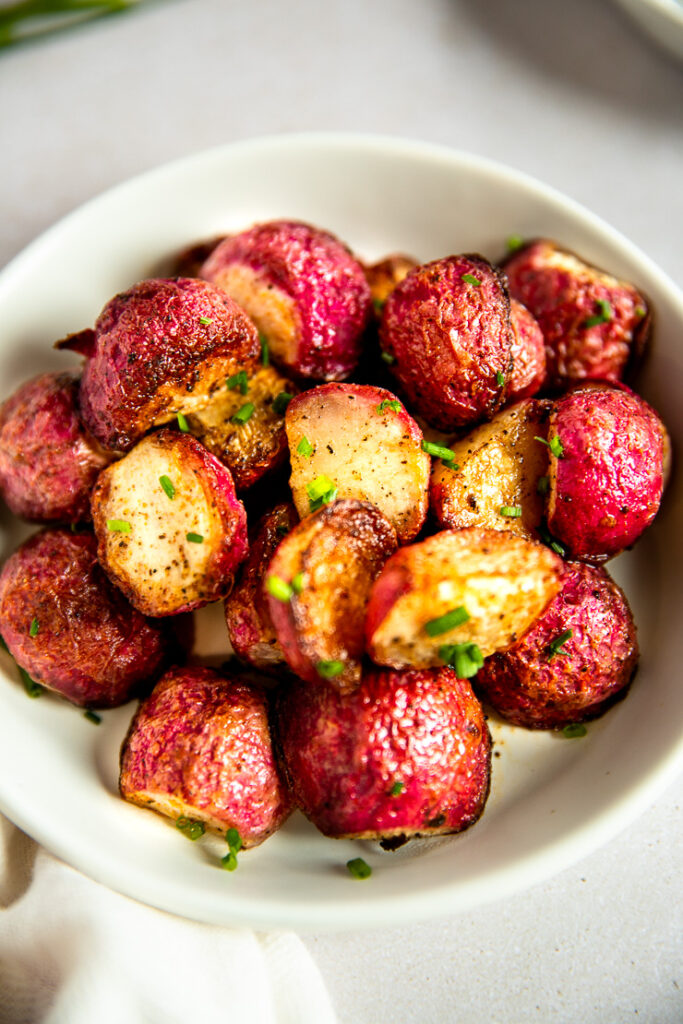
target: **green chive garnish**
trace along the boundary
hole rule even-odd
[[[233,871],[238,867],[237,855],[242,848],[242,841],[238,830],[234,828],[229,828],[225,834],[225,838],[229,848],[229,853],[224,856],[221,860],[221,864],[224,869],[229,871]]]
[[[482,281],[470,273],[466,273],[462,275],[461,279],[465,282],[472,285],[477,287],[481,286]]]
[[[423,440],[421,446],[424,452],[436,458],[439,458],[445,462],[452,462],[456,456],[449,448],[430,442]]]
[[[562,730],[563,735],[568,738],[579,738],[585,736],[587,732],[586,726],[581,723],[573,723],[565,726]]]
[[[548,446],[552,454],[559,458],[563,456],[564,452],[564,446],[558,435],[553,435],[549,441],[539,436],[534,436],[534,439]]]
[[[545,523],[541,523],[538,528],[540,538],[545,545],[550,547],[555,553],[564,558],[566,554],[566,548],[557,540],[551,535]]]
[[[293,589],[287,582],[277,575],[269,575],[266,579],[265,583],[267,592],[277,600],[282,602],[286,602],[290,601],[293,593]]]
[[[473,677],[484,664],[484,659],[477,644],[469,642],[465,643],[441,646],[438,653],[443,662],[454,669],[459,678],[467,679]]]
[[[166,475],[159,476],[159,483],[169,499],[173,500],[176,490],[170,478]]]
[[[190,819],[190,818],[180,816],[175,823],[176,828],[184,834],[190,840],[195,841],[201,837],[205,831],[205,826],[203,822]]]
[[[511,518],[520,518],[522,515],[522,508],[519,506],[502,506],[499,510],[500,515]]]
[[[177,415],[177,421],[179,428],[182,432],[189,432],[189,426],[186,418],[182,412],[178,412]]]
[[[379,299],[376,296],[373,300],[373,305],[375,310],[379,315],[382,311],[386,300]]]
[[[259,332],[259,339],[261,347],[261,362],[264,367],[266,367],[270,364],[269,347],[268,341],[266,337],[263,333]]]
[[[338,660],[321,660],[316,663],[316,670],[321,677],[327,679],[331,679],[341,674],[344,670],[344,663]]]
[[[425,632],[431,637],[438,636],[467,622],[471,617],[464,606],[457,606],[441,616],[431,620],[425,623],[424,628]]]
[[[128,521],[113,519],[106,521],[107,529],[113,532],[130,533],[131,531],[131,525]]]
[[[509,236],[506,242],[507,248],[509,252],[514,252],[518,250],[523,246],[524,242],[523,238],[519,235],[515,234],[510,236]]]
[[[500,387],[504,386],[505,382],[505,376],[502,371],[496,371],[496,381],[498,386]]]
[[[372,869],[362,858],[358,857],[348,861],[346,865],[347,868],[352,877],[358,880],[362,880],[370,877],[372,873]]]
[[[203,316],[199,318],[199,323],[203,325],[209,325],[214,321],[210,318],[208,318]]]
[[[549,480],[548,476],[540,476],[537,482],[536,490],[539,495],[544,495],[548,493],[549,487]]]
[[[597,313],[589,317],[584,321],[583,326],[588,328],[608,322],[612,319],[613,313],[610,303],[606,300],[601,299],[596,301],[596,305],[598,309]]]
[[[248,390],[248,377],[246,371],[242,370],[227,379],[226,384],[227,388],[231,390],[239,389],[242,395],[246,395]]]
[[[637,318],[641,319],[647,314],[645,309],[641,304],[634,309],[634,314]]]
[[[402,781],[396,781],[391,788],[390,793],[391,796],[396,796],[400,795],[405,787],[405,783]]]
[[[245,424],[249,420],[253,413],[255,408],[254,403],[248,402],[243,405],[231,418],[231,421],[241,424]]]
[[[377,412],[381,413],[388,408],[396,412],[400,412],[401,408],[401,403],[397,400],[383,400],[377,407]]]
[[[19,672],[26,694],[31,698],[37,698],[41,696],[44,688],[34,680],[32,678],[25,669],[19,666]]]
[[[304,457],[311,457],[314,451],[314,448],[305,436],[301,440],[296,450],[298,454]]]
[[[555,639],[551,641],[547,648],[548,654],[548,660],[557,655],[567,656],[567,652],[561,649],[573,635],[573,630],[570,628],[558,635]]]
[[[396,361],[395,356],[388,352],[382,350],[381,355],[382,360],[387,364],[392,365]]]
[[[292,590],[296,595],[300,595],[303,589],[303,572],[299,572],[292,578],[291,585]]]
[[[97,725],[101,724],[102,718],[92,710],[88,709],[84,713],[83,717],[93,724]]]
[[[204,536],[197,533],[191,532],[186,533],[186,539],[188,542],[200,544],[204,542]]]
[[[279,415],[284,415],[290,402],[294,396],[286,391],[282,391],[273,399],[273,410]]]
[[[36,636],[39,631],[40,627],[39,622],[37,618],[33,618],[33,619],[30,625],[29,631],[29,635],[32,639]]]

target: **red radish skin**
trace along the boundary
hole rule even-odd
[[[477,676],[477,687],[496,711],[513,724],[532,729],[555,729],[599,716],[620,696],[624,695],[636,670],[638,655],[636,629],[626,597],[604,569],[577,563],[566,563],[562,588],[548,607],[523,636],[506,651],[488,657]],[[569,631],[570,635],[554,655],[551,645]]]
[[[644,400],[624,386],[614,387],[585,385],[567,394],[556,402],[550,417],[548,437],[558,436],[564,452],[559,458],[551,453],[548,525],[550,532],[565,545],[571,557],[598,562],[611,558],[634,543],[655,517],[662,497],[665,430],[656,413]]]
[[[355,367],[360,355],[362,334],[370,319],[372,308],[370,289],[361,266],[346,246],[330,233],[297,221],[274,221],[256,225],[247,231],[227,238],[215,248],[201,269],[200,276],[220,286],[244,308],[267,339],[274,361],[297,376],[319,380],[337,380],[346,378]]]
[[[169,638],[161,624],[144,618],[108,580],[97,561],[95,537],[89,532],[76,533],[62,529],[49,529],[36,534],[22,545],[7,561],[0,575],[0,632],[15,660],[37,682],[81,707],[115,708],[154,683],[169,655]]]
[[[491,743],[482,708],[467,681],[459,679],[451,669],[366,672],[358,689],[344,696],[332,686],[313,686],[297,680],[279,702],[279,730],[289,780],[299,806],[322,833],[335,838],[393,839],[458,832],[472,825],[481,815],[489,790]]]
[[[103,447],[121,452],[129,450],[139,438],[151,428],[174,420],[179,412],[186,414],[205,406],[216,389],[224,387],[226,378],[243,369],[250,373],[257,366],[260,349],[257,331],[245,313],[220,289],[200,280],[180,278],[174,280],[156,279],[141,282],[109,301],[97,320],[91,358],[86,361],[81,382],[80,399],[85,424]]]
[[[33,522],[81,522],[90,519],[90,495],[99,471],[112,460],[87,433],[81,422],[78,407],[79,378],[74,373],[44,373],[26,382],[0,407],[0,489],[5,502],[14,514]]]
[[[479,255],[452,256],[419,266],[405,277],[392,291],[384,306],[380,330],[381,344],[386,358],[393,360],[390,367],[407,399],[411,409],[440,431],[455,431],[491,417],[503,403],[505,383],[512,368],[511,345],[510,302],[504,275]]]
[[[535,395],[544,385],[546,374],[546,360],[544,339],[539,324],[530,312],[517,300],[511,298],[511,307],[510,318],[513,330],[512,345],[513,368],[507,386],[507,405],[523,399]]]
[[[208,667],[174,668],[164,675],[148,698],[139,707],[121,749],[120,791],[123,798],[174,818],[183,817],[203,821],[212,830],[224,832],[231,828],[237,829],[245,849],[259,844],[281,826],[291,810],[291,800],[279,771],[270,736],[267,697],[262,690],[238,678],[226,678]]]

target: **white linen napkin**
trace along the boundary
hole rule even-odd
[[[247,1020],[252,1024],[335,1024],[336,1017],[320,974],[300,939],[292,933],[256,933],[247,929],[231,929],[191,922],[145,906],[109,890],[55,859],[0,815],[0,907],[0,977],[0,1024],[184,1024],[196,1020],[209,1024]]]

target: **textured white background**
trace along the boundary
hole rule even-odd
[[[169,0],[50,39],[0,53],[0,265],[65,213],[111,185],[177,156],[243,137],[300,130],[344,130],[387,133],[439,142],[498,159],[548,182],[587,206],[631,238],[681,285],[683,274],[683,68],[648,42],[608,0],[487,0],[330,0],[249,0]],[[323,973],[343,1024],[477,1022],[617,1022],[634,1020],[670,1024],[683,1021],[683,875],[680,780],[625,834],[552,881],[475,913],[383,932],[304,936]]]

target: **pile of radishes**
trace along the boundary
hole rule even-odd
[[[24,384],[0,408],[0,488],[13,513],[46,526],[9,557],[0,576],[0,634],[26,678],[93,712],[142,696],[121,751],[122,797],[170,817],[193,839],[208,828],[228,835],[230,868],[239,849],[263,842],[297,806],[327,836],[373,838],[391,849],[411,837],[458,832],[478,820],[490,785],[491,741],[480,698],[518,727],[575,729],[625,694],[638,662],[636,631],[626,598],[601,564],[635,542],[659,509],[670,457],[666,429],[650,406],[624,384],[647,344],[651,317],[644,295],[548,241],[516,242],[500,268],[478,255],[454,255],[422,265],[402,254],[365,266],[335,236],[306,224],[277,220],[193,248],[176,258],[177,277],[142,281],[107,303],[94,326],[56,343],[86,357],[82,374],[46,373]],[[193,664],[185,613],[224,598],[228,638],[235,656],[220,671]]]

